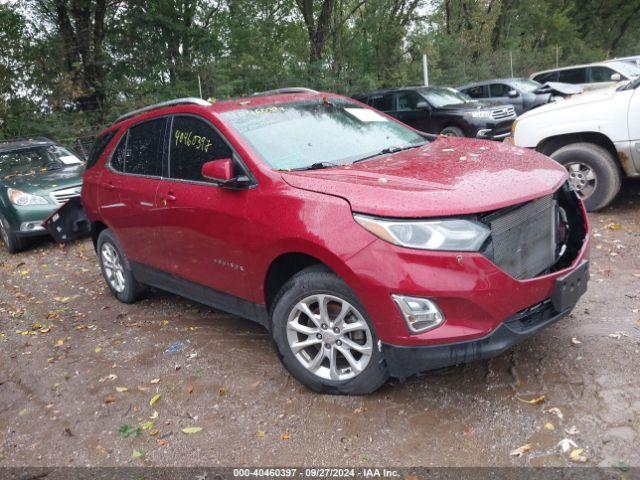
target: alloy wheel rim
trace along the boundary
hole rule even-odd
[[[569,175],[569,179],[574,188],[581,199],[585,199],[591,196],[595,190],[597,185],[597,179],[595,173],[592,168],[585,164],[580,162],[573,162],[566,165]]]
[[[316,294],[304,298],[295,305],[288,318],[286,332],[289,347],[297,360],[311,373],[326,380],[343,381],[356,377],[369,365],[373,351],[373,340],[371,331],[364,317],[352,304],[341,298],[332,295]]]
[[[108,283],[116,292],[121,293],[123,292],[126,286],[126,282],[124,274],[124,270],[120,256],[116,249],[109,243],[104,243],[101,250],[101,255],[104,272]]]

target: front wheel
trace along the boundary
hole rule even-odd
[[[101,232],[97,241],[97,251],[100,265],[103,276],[109,288],[114,296],[123,303],[133,303],[140,298],[145,288],[135,279],[132,271],[128,267],[128,262],[118,240],[110,230],[106,229]]]
[[[284,365],[293,376],[310,389],[321,393],[358,395],[374,392],[388,379],[388,371],[378,347],[378,339],[364,308],[347,285],[333,273],[312,267],[293,276],[283,287],[275,300],[272,315],[272,335],[277,350]]]
[[[566,168],[569,174],[569,179],[579,197],[583,200],[588,211],[594,211],[604,208],[615,198],[621,187],[621,174],[620,169],[611,154],[605,149],[597,145],[588,143],[576,143],[567,145],[552,153],[551,157]]]
[[[6,248],[9,253],[12,254],[17,253],[25,249],[25,240],[17,236],[12,230],[8,221],[4,217],[0,215],[0,237]]]
[[[439,133],[444,136],[459,137],[463,137],[465,136],[463,130],[458,127],[454,126],[447,126]]]

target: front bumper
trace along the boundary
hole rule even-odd
[[[3,213],[8,222],[13,233],[20,237],[29,237],[47,235],[48,233],[42,225],[42,222],[53,212],[59,208],[59,205],[49,204],[44,205],[39,205],[20,207],[10,206],[4,209]]]
[[[517,117],[513,117],[502,120],[476,121],[471,123],[473,127],[472,135],[480,139],[484,139],[500,141],[507,137],[511,134],[511,130],[513,123]]]
[[[484,338],[441,345],[411,347],[382,344],[382,352],[391,376],[402,379],[426,371],[490,358],[499,355],[514,345],[530,337],[544,328],[556,322],[571,312],[573,306],[559,312],[555,310],[550,299],[540,304],[520,312],[508,319],[492,332]]]

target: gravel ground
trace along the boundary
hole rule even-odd
[[[640,337],[640,182],[628,182],[612,208],[590,216],[593,236],[590,289],[572,315],[497,358],[389,384],[369,397],[337,397],[318,395],[303,388],[280,366],[266,332],[256,325],[169,294],[156,292],[134,305],[120,304],[110,295],[99,274],[96,257],[89,239],[62,248],[44,239],[19,256],[0,255],[0,466],[197,466],[231,465],[404,466],[545,466],[626,464],[640,467],[640,384],[638,377]],[[565,454],[558,445],[564,438],[574,442]],[[522,457],[509,455],[514,449],[529,445]],[[193,433],[183,432],[192,426],[202,430]]]

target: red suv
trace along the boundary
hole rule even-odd
[[[325,393],[360,394],[375,391],[389,376],[404,378],[422,371],[494,356],[569,313],[587,287],[588,224],[583,206],[568,182],[565,169],[540,153],[479,140],[428,136],[349,98],[295,87],[212,104],[198,99],[183,99],[152,106],[123,116],[99,136],[85,175],[82,196],[104,277],[114,295],[123,302],[133,302],[150,285],[258,322],[268,328],[284,366],[303,384]]]

